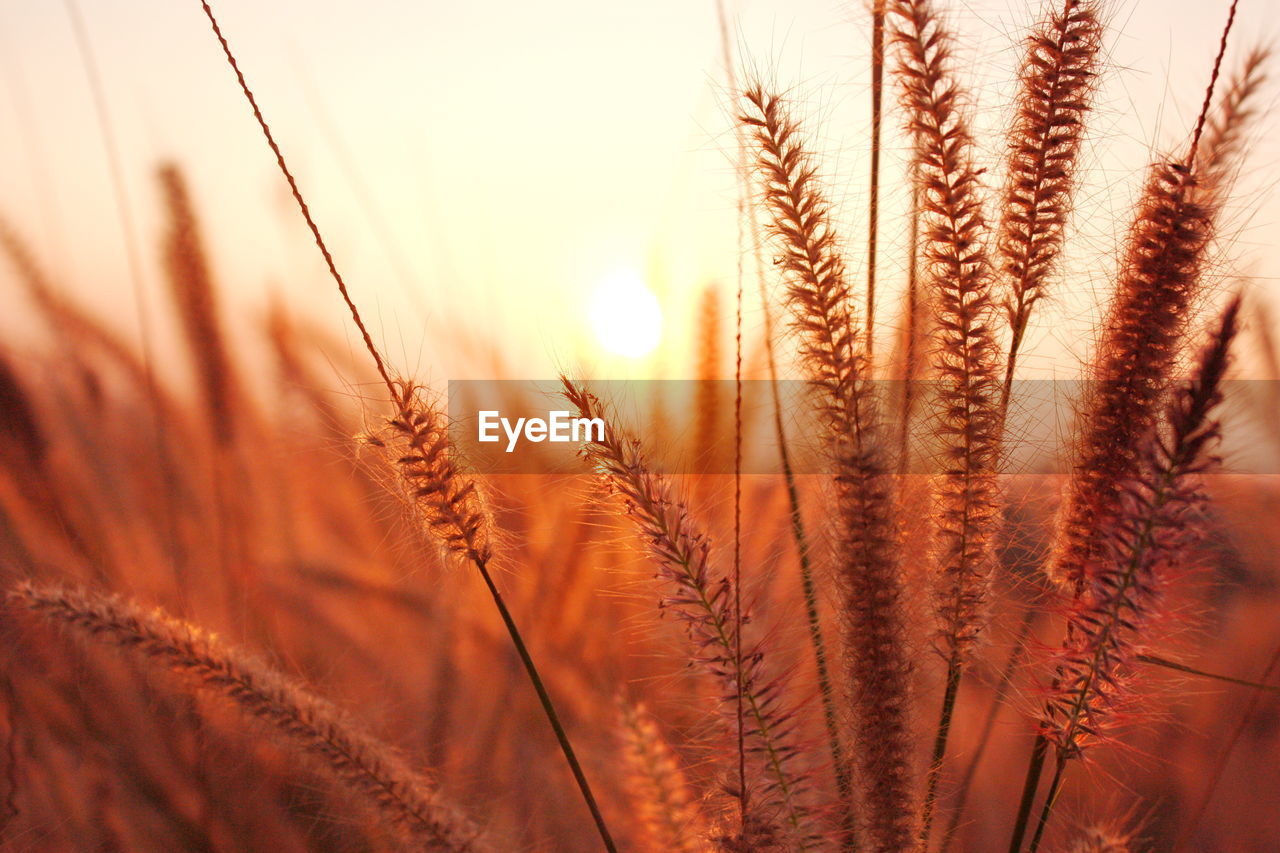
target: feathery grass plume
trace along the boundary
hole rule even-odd
[[[1005,188],[1003,210],[997,242],[1000,263],[1009,285],[1004,307],[1008,315],[1011,334],[1000,404],[1001,417],[1006,416],[1018,354],[1034,304],[1042,297],[1061,251],[1067,218],[1071,210],[1078,153],[1095,89],[1102,36],[1098,2],[1083,0],[1048,0],[1051,12],[1030,34],[1022,61]]]
[[[412,844],[434,850],[465,851],[488,849],[478,838],[476,828],[441,798],[433,781],[408,767],[392,749],[366,732],[332,704],[248,654],[233,648],[194,624],[172,617],[157,609],[149,611],[126,599],[61,585],[38,586],[25,581],[9,591],[5,600],[12,609],[38,614],[52,622],[72,629],[86,640],[132,650],[160,666],[220,696],[282,735],[291,746],[313,759],[349,791],[365,800]]]
[[[432,534],[439,540],[447,552],[468,562],[477,571],[487,588],[525,670],[607,850],[617,850],[559,714],[520,631],[491,573],[491,562],[494,557],[490,535],[491,521],[473,477],[464,472],[451,455],[446,416],[428,399],[423,389],[408,381],[398,380],[391,382],[395,415],[387,420],[386,438],[366,436],[367,443],[388,449],[413,505]]]
[[[605,428],[592,431],[582,453],[623,505],[670,588],[659,606],[682,621],[693,646],[693,660],[720,683],[722,718],[735,734],[739,698],[744,712],[747,768],[746,778],[734,780],[726,786],[740,805],[741,823],[738,837],[718,840],[726,850],[765,850],[781,844],[786,849],[808,850],[820,845],[808,820],[811,810],[805,802],[809,780],[793,766],[801,752],[796,712],[786,704],[783,679],[766,672],[764,651],[759,643],[739,642],[731,578],[711,567],[711,542],[695,525],[686,506],[672,497],[670,486],[662,476],[649,469],[637,440],[619,432],[601,400],[584,388],[562,377],[565,398],[586,418],[599,418]]]
[[[172,298],[184,330],[189,352],[195,367],[216,440],[223,445],[229,444],[234,435],[237,388],[238,384],[219,321],[216,291],[196,215],[183,174],[174,163],[161,165],[158,176],[167,210],[168,226],[164,241],[164,260]]]
[[[749,215],[753,259],[763,321],[763,335],[772,411],[772,421],[788,502],[790,529],[796,549],[808,631],[814,654],[815,668],[834,775],[839,796],[846,804],[846,813],[843,817],[846,850],[853,843],[856,826],[852,785],[839,718],[836,693],[828,662],[829,653],[820,618],[818,588],[814,575],[811,537],[806,527],[787,433],[783,419],[783,404],[779,386],[775,339],[773,307],[769,298],[769,285],[764,257],[764,237],[759,220],[753,211]],[[744,127],[739,127],[738,137],[742,155],[741,192],[744,202],[750,197],[753,178],[749,170],[750,155]],[[736,79],[731,91],[737,91]]]
[[[1101,533],[1107,549],[1087,573],[1088,583],[1073,601],[1067,618],[1066,639],[1047,701],[1044,723],[1056,748],[1072,757],[1105,730],[1109,708],[1123,693],[1122,673],[1133,668],[1145,624],[1196,534],[1195,515],[1205,501],[1198,476],[1213,464],[1212,449],[1220,430],[1211,413],[1221,398],[1220,386],[1227,368],[1230,344],[1236,333],[1240,301],[1236,297],[1223,313],[1220,326],[1202,355],[1195,377],[1173,399],[1162,430],[1154,431],[1142,449],[1136,476],[1122,484],[1121,511],[1107,518]]]
[[[448,552],[482,568],[488,565],[493,555],[489,534],[491,524],[474,479],[463,472],[452,457],[446,419],[443,413],[427,399],[425,390],[410,382],[396,381],[393,403],[395,414],[386,421],[385,436],[366,436],[365,441],[389,450],[395,467],[407,488],[409,496],[428,527]]]
[[[995,475],[999,444],[997,351],[993,331],[992,271],[984,243],[987,235],[977,171],[973,163],[972,141],[961,105],[963,94],[949,73],[950,36],[929,0],[900,0],[890,7],[895,19],[892,36],[900,57],[897,68],[916,152],[915,174],[919,184],[923,233],[921,253],[925,284],[934,305],[937,345],[933,363],[937,372],[940,415],[937,433],[945,444],[945,470],[940,486],[938,524],[940,543],[938,566],[941,577],[939,603],[943,642],[948,656],[965,654],[979,634],[992,557],[991,531],[999,516]]]
[[[1197,175],[1186,163],[1164,162],[1153,167],[1129,235],[1117,291],[1103,326],[1104,331],[1091,376],[1093,387],[1084,403],[1075,459],[1057,529],[1057,541],[1046,570],[1051,580],[1079,587],[1086,583],[1085,568],[1096,562],[1097,530],[1117,509],[1124,483],[1137,472],[1142,437],[1153,426],[1183,334],[1188,305],[1197,292],[1204,252],[1212,232],[1213,209],[1199,200]]]
[[[710,848],[707,840],[709,833],[697,802],[690,789],[678,758],[667,744],[656,722],[643,706],[621,700],[619,720],[627,771],[628,786],[632,791],[637,819],[646,837],[650,850],[674,853],[706,853]]]
[[[1047,692],[1040,735],[1055,747],[1057,763],[1030,849],[1036,849],[1061,786],[1065,765],[1104,735],[1115,716],[1114,711],[1133,698],[1132,674],[1142,645],[1169,584],[1185,569],[1185,558],[1198,533],[1197,516],[1206,501],[1200,478],[1216,462],[1212,451],[1219,437],[1219,422],[1214,415],[1237,329],[1240,301],[1237,296],[1225,309],[1219,326],[1201,356],[1194,377],[1174,396],[1161,423],[1154,426],[1141,446],[1134,475],[1121,483],[1116,512],[1102,518],[1096,562],[1087,566],[1068,611],[1064,644],[1055,654],[1056,668]]]
[[[994,277],[986,245],[988,234],[963,93],[950,72],[950,35],[930,0],[898,0],[890,6],[894,17],[893,40],[898,52],[897,73],[915,149],[914,174],[918,188],[922,229],[920,252],[924,284],[933,302],[936,344],[932,362],[937,375],[937,416],[935,434],[942,444],[944,470],[937,488],[936,600],[941,648],[947,660],[946,680],[922,813],[921,844],[927,846],[936,795],[963,669],[986,622],[985,606],[995,557],[993,535],[1001,514],[997,473],[1003,424],[1000,409],[999,353],[993,326],[997,316],[991,293]]]
[[[864,799],[866,831],[875,850],[902,850],[910,843],[914,822],[911,758],[911,716],[901,583],[896,553],[898,533],[891,482],[864,349],[854,339],[849,288],[828,205],[817,183],[816,169],[781,98],[754,84],[744,95],[747,112],[739,119],[753,130],[759,174],[786,285],[786,302],[792,312],[792,326],[801,339],[801,358],[817,398],[818,412],[826,427],[838,495],[839,532],[836,576],[841,592],[846,671],[857,742],[851,752]]]

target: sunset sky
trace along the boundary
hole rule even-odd
[[[499,348],[515,373],[543,378],[559,367],[583,364],[603,373],[688,372],[688,334],[702,288],[717,281],[728,297],[737,271],[733,127],[714,1],[485,3],[221,0],[214,6],[370,323],[397,363],[437,380],[486,374],[466,341]],[[173,157],[188,171],[226,301],[226,312],[242,329],[256,326],[271,293],[345,334],[342,310],[195,0],[80,0],[124,169],[152,318],[160,316],[156,163]],[[99,126],[65,3],[0,0],[0,158],[0,213],[21,230],[65,285],[135,333],[138,317]],[[1092,131],[1071,282],[1030,343],[1053,355],[1025,361],[1029,370],[1069,372],[1078,362],[1061,358],[1064,345],[1080,354],[1093,296],[1103,291],[1134,188],[1151,153],[1184,140],[1201,99],[1228,3],[1129,0],[1111,4],[1110,68]],[[864,269],[869,30],[866,2],[726,0],[734,51],[794,94],[820,148],[851,245],[850,267]],[[982,141],[998,156],[1019,40],[1036,7],[1006,0],[950,4],[961,44],[955,67],[975,87]],[[1280,207],[1273,192],[1280,166],[1275,117],[1263,118],[1272,138],[1257,140],[1226,230],[1262,291],[1280,280]],[[665,317],[656,362],[606,354],[592,329],[593,298],[603,283],[638,276],[655,292]],[[889,115],[884,267],[890,290],[880,316],[892,323],[902,268],[899,115]],[[1226,70],[1257,40],[1280,36],[1280,10],[1268,0],[1243,0]],[[22,311],[4,309],[4,334],[22,333]],[[762,325],[754,293],[746,315],[750,334]],[[15,287],[4,287],[3,305],[18,304]]]

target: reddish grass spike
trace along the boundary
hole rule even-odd
[[[819,188],[815,170],[781,99],[756,84],[743,95],[748,112],[740,120],[753,131],[759,175],[786,284],[786,299],[801,346],[801,359],[817,397],[818,412],[826,427],[838,495],[839,541],[837,580],[840,587],[847,673],[857,745],[851,750],[866,809],[867,832],[875,849],[894,850],[909,846],[916,817],[914,807],[909,679],[897,546],[898,528],[892,487],[863,348],[855,341],[845,267],[829,217],[829,205]]]
[[[1071,206],[1079,150],[1096,83],[1102,35],[1097,3],[1089,0],[1066,0],[1065,5],[1038,24],[1029,38],[1022,63],[1016,116],[1010,134],[1009,162],[1002,217],[997,243],[1009,291],[1003,304],[1010,320],[1011,338],[999,408],[1002,421],[1006,417],[1018,353],[1035,303],[1042,297],[1061,251],[1066,223]]]
[[[1123,484],[1135,474],[1141,439],[1154,423],[1183,334],[1187,310],[1199,288],[1201,266],[1212,228],[1213,209],[1197,200],[1197,177],[1181,164],[1165,163],[1154,166],[1139,206],[1122,263],[1118,289],[1108,314],[1092,373],[1093,387],[1085,401],[1073,473],[1060,516],[1057,545],[1046,570],[1054,581],[1080,586],[1096,545],[1095,531],[1114,512]]]
[[[1221,387],[1229,362],[1230,347],[1236,333],[1240,302],[1237,297],[1225,309],[1219,326],[1202,355],[1195,375],[1171,402],[1159,432],[1155,428],[1143,446],[1135,476],[1125,482],[1117,512],[1106,519],[1100,532],[1105,548],[1091,565],[1068,614],[1066,636],[1046,705],[1044,731],[1062,756],[1073,757],[1106,731],[1114,710],[1132,691],[1129,675],[1136,667],[1137,648],[1169,582],[1174,579],[1196,534],[1196,515],[1204,501],[1198,477],[1215,462],[1212,453],[1220,428],[1212,413],[1221,399]]]
[[[719,840],[727,849],[766,850],[777,844],[790,844],[783,849],[811,850],[817,846],[808,823],[808,779],[796,768],[802,758],[797,713],[785,701],[785,679],[769,674],[764,647],[739,638],[731,579],[712,568],[710,540],[696,526],[685,505],[673,499],[667,480],[649,469],[637,440],[621,433],[601,401],[584,388],[563,377],[564,396],[583,418],[599,418],[606,426],[583,446],[583,454],[619,501],[644,540],[669,589],[659,606],[682,622],[691,642],[694,662],[722,685],[721,711],[727,729],[736,739],[738,699],[743,703],[747,791],[730,791],[745,809],[737,836]]]
[[[895,19],[892,38],[899,52],[898,74],[918,157],[917,168],[925,236],[921,247],[926,283],[934,297],[938,343],[935,367],[939,375],[938,436],[947,444],[939,499],[938,608],[942,642],[948,657],[964,659],[982,630],[990,571],[993,564],[992,533],[999,520],[999,496],[995,479],[1000,441],[998,350],[995,344],[991,270],[985,246],[987,231],[969,129],[961,108],[964,96],[949,72],[950,37],[930,2],[901,0],[890,7]]]
[[[448,551],[476,565],[487,565],[493,556],[489,535],[491,524],[474,480],[461,471],[451,456],[448,430],[444,415],[424,398],[424,391],[411,382],[396,383],[395,400],[396,414],[387,421],[387,438],[384,442],[392,451],[392,459],[408,490],[408,496],[421,512],[426,523]]]
[[[227,646],[199,627],[156,610],[148,611],[125,599],[62,586],[37,586],[24,582],[7,593],[8,606],[33,613],[76,631],[85,640],[131,650],[171,672],[190,679],[193,684],[221,696],[278,733],[301,754],[312,757],[351,793],[363,798],[414,844],[441,851],[476,851],[489,848],[477,842],[477,830],[440,798],[432,781],[409,768],[392,748],[372,737],[339,710],[298,683],[272,670],[254,657]]]
[[[164,164],[159,171],[159,178],[168,214],[168,231],[165,242],[165,260],[172,297],[185,331],[187,344],[198,375],[216,440],[224,446],[230,444],[234,436],[238,382],[227,350],[218,316],[217,295],[195,212],[184,177],[175,164]]]

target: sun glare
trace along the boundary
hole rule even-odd
[[[612,273],[600,282],[591,300],[590,319],[600,345],[610,352],[632,358],[640,358],[652,352],[660,342],[662,330],[662,314],[657,298],[636,271],[628,269]]]

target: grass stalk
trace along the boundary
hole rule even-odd
[[[474,563],[497,609],[526,672],[534,688],[543,711],[550,724],[577,786],[590,812],[604,847],[610,853],[617,853],[617,847],[615,843],[555,706],[536,665],[524,641],[521,633],[490,573],[487,561],[479,560]]]
[[[874,0],[872,11],[871,90],[871,128],[868,225],[867,246],[867,284],[864,339],[868,359],[874,363],[875,310],[878,256],[879,199],[880,187],[885,25],[885,0]]]
[[[381,355],[364,323],[300,189],[217,20],[208,0],[199,0],[202,8],[284,178],[321,254],[381,379],[387,388],[391,401],[399,406],[401,417],[408,411],[412,390],[408,385],[393,381]],[[466,539],[468,554],[486,586],[532,683],[604,846],[609,853],[616,853],[616,846],[550,697],[517,627],[489,572],[487,555],[479,554],[469,539],[477,532],[464,526],[445,534],[447,545],[456,549],[457,543],[447,540],[451,536]],[[453,483],[454,497],[466,498],[475,488],[470,484]],[[416,422],[405,422],[410,437],[423,428],[433,429],[434,425]],[[449,480],[452,470],[437,471],[430,468],[431,460],[426,460],[426,476],[433,479],[442,473]],[[433,494],[419,493],[415,496],[432,502]],[[440,529],[452,526],[447,518],[443,524],[432,524]],[[405,469],[406,480],[411,476]]]
[[[1068,755],[1059,749],[1056,756],[1055,767],[1043,805],[1038,818],[1035,831],[1028,847],[1028,853],[1035,853],[1039,848],[1048,821],[1061,792],[1067,763]]]
[[[759,797],[731,791],[744,809],[739,836],[734,842],[750,850],[787,836],[797,850],[813,849],[804,819],[808,811],[804,803],[806,776],[793,765],[802,748],[794,742],[795,728],[790,723],[795,711],[781,700],[785,680],[767,677],[762,670],[766,658],[759,642],[744,646],[734,634],[738,627],[732,579],[712,570],[710,540],[696,525],[685,505],[674,499],[667,480],[650,468],[637,441],[617,428],[611,415],[593,393],[565,378],[563,395],[584,418],[599,418],[605,425],[603,434],[590,437],[582,451],[626,509],[670,589],[660,605],[678,613],[694,650],[694,661],[708,674],[722,681],[721,702],[733,716],[732,732],[737,739],[736,719],[739,695],[747,724],[742,728],[749,743],[734,759],[749,759],[748,789]]]
[[[1026,642],[1029,637],[1035,618],[1035,611],[1029,608],[1025,613],[998,682],[994,696],[983,722],[972,757],[958,787],[953,807],[941,847],[942,853],[948,850],[958,830],[971,788],[977,772],[995,729],[995,722],[1008,694],[1019,662],[1026,653]]]
[[[1067,218],[1071,209],[1076,167],[1086,119],[1092,101],[1103,32],[1096,3],[1089,0],[1066,0],[1059,10],[1038,23],[1030,36],[1021,65],[1017,112],[1010,134],[1009,172],[997,245],[1009,288],[1005,306],[1011,331],[999,404],[999,416],[1002,424],[1007,415],[1017,361],[1033,307],[1041,299],[1061,253]]]
[[[1008,853],[1020,853],[1043,770],[1049,742],[1043,732],[1037,732],[1030,756],[1021,796],[1011,836]]]
[[[797,125],[783,99],[756,83],[744,95],[743,124],[752,128],[759,176],[785,282],[792,323],[802,343],[801,356],[825,432],[835,476],[839,533],[837,582],[840,586],[847,673],[856,744],[851,750],[852,762],[862,784],[867,843],[875,849],[896,850],[909,846],[916,833],[910,740],[911,710],[901,583],[896,546],[899,524],[893,492],[865,350],[852,323],[850,294],[837,235],[830,220],[830,210]]]
[[[963,670],[959,652],[954,650],[947,665],[946,681],[927,779],[925,797],[923,801],[919,847],[922,852],[928,850],[939,784],[945,762],[946,750],[955,710]]]
[[[796,549],[808,637],[814,657],[816,676],[828,744],[838,795],[843,806],[842,828],[844,834],[842,850],[852,853],[858,849],[855,792],[840,732],[835,691],[831,675],[826,642],[823,633],[809,536],[807,531],[783,415],[783,405],[779,388],[773,310],[768,293],[763,254],[764,246],[757,219],[753,213],[749,217],[754,262],[763,318],[763,334],[771,404],[771,420],[777,444],[787,500],[789,528]],[[746,170],[742,174],[744,198],[748,193]]]
[[[38,586],[25,582],[7,592],[8,607],[37,615],[77,632],[85,640],[129,650],[239,707],[244,714],[265,724],[299,752],[312,758],[350,792],[360,797],[417,847],[445,851],[473,851],[481,849],[476,829],[440,797],[434,782],[408,766],[391,748],[372,736],[327,701],[248,654],[225,644],[199,627],[156,610],[148,610],[121,598],[63,586]]]

